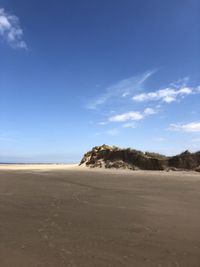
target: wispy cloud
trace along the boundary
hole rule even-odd
[[[185,78],[177,80],[176,82],[170,83],[167,87],[157,90],[143,93],[137,94],[132,97],[132,100],[136,102],[141,102],[158,101],[166,103],[170,103],[175,101],[179,101],[187,96],[192,94],[196,94],[200,93],[200,86],[192,87],[193,86],[188,86],[189,81],[189,77],[185,77]]]
[[[107,103],[109,101],[117,98],[123,100],[121,99],[125,99],[128,97],[130,98],[133,94],[139,90],[143,89],[143,86],[146,80],[152,76],[155,72],[155,70],[153,70],[137,76],[133,76],[127,79],[124,79],[106,88],[105,89],[105,93],[92,100],[88,103],[87,108],[91,109],[95,109],[102,105]]]
[[[98,97],[89,104],[88,108],[93,109],[97,109],[101,107],[101,113],[103,110],[103,120],[97,124],[108,128],[111,125],[117,124],[119,128],[123,129],[132,128],[132,129],[136,128],[138,123],[147,118],[158,113],[163,110],[163,103],[171,103],[182,99],[190,95],[196,95],[200,93],[200,85],[192,86],[189,83],[189,77],[186,77],[175,82],[171,83],[167,86],[154,91],[144,92],[145,81],[152,76],[155,71],[150,71],[138,76],[130,77],[129,79],[125,79],[105,89],[105,93]],[[192,122],[187,124],[171,124],[169,129],[174,131],[193,132],[200,132],[200,122]],[[119,130],[117,129],[109,129],[99,134],[119,135]],[[155,106],[152,102],[149,107],[144,107],[145,102],[149,102],[151,101],[155,103]],[[159,142],[163,142],[166,140],[160,137],[153,140]],[[135,107],[135,111],[133,108],[133,101],[135,101]],[[136,93],[143,90],[143,93]]]
[[[187,124],[171,124],[170,126],[170,130],[178,131],[189,132],[200,132],[200,122],[191,122]]]
[[[169,88],[161,89],[157,91],[154,91],[146,93],[139,94],[134,96],[133,99],[133,100],[137,102],[152,101],[159,101],[159,100],[166,103],[170,103],[180,98],[184,98],[187,95],[189,95],[193,93],[194,91],[194,89],[190,87],[184,87],[179,89]]]
[[[182,87],[187,87],[188,82],[189,84],[190,78],[191,77],[187,76],[186,77],[178,79],[178,80],[169,84],[170,87],[177,88],[178,89]]]
[[[144,115],[148,116],[146,115],[152,115],[157,113],[157,110],[156,110],[152,108],[146,108],[144,111]]]
[[[8,13],[2,8],[0,8],[0,35],[12,48],[16,48],[27,49],[27,46],[24,40],[23,39],[23,30],[22,30],[20,25],[19,18],[16,16]]]
[[[140,120],[144,118],[144,115],[142,113],[135,111],[137,112],[132,111],[130,112],[128,112],[113,116],[109,118],[109,121],[112,122],[119,122],[132,121],[136,121]]]
[[[152,115],[156,113],[157,113],[157,111],[151,108],[147,108],[142,112],[136,111],[132,111],[120,114],[113,116],[112,115],[109,119],[110,122],[119,122],[134,121],[138,121],[143,119],[147,116]]]

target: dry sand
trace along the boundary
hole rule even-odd
[[[145,266],[158,267],[200,267],[200,173],[131,171],[90,170],[73,165],[0,165],[0,267],[62,267],[66,266],[91,267],[116,267],[120,266],[141,267]]]
[[[70,170],[75,168],[78,167],[78,164],[0,164],[0,170],[29,170],[36,171],[40,170],[42,171],[59,170]]]

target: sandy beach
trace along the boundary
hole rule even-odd
[[[14,171],[21,170],[27,170],[38,171],[38,170],[46,172],[46,171],[57,170],[72,170],[80,166],[77,165],[79,164],[0,164],[0,171],[3,170],[16,170]]]
[[[188,172],[130,171],[89,169],[75,165],[37,164],[32,165],[20,164],[18,165],[0,165],[0,267],[62,267],[66,266],[89,267],[117,267],[121,266],[140,267],[146,266],[157,267],[200,267],[200,215],[199,211],[200,189],[200,173]]]

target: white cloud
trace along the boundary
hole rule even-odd
[[[27,49],[27,46],[24,40],[23,39],[23,31],[20,26],[19,19],[19,18],[6,12],[3,8],[0,8],[0,35],[11,47],[16,48],[20,48]]]
[[[170,83],[170,88],[171,86],[176,88],[179,89],[181,87],[186,87],[190,79],[190,77],[188,76],[185,77],[180,79],[179,78],[176,82]]]
[[[131,111],[132,112],[129,112],[113,116],[109,118],[109,121],[112,122],[119,122],[132,121],[136,121],[140,120],[144,118],[144,115],[143,114],[139,112],[135,112]]]
[[[112,122],[117,122],[134,121],[138,121],[143,119],[147,116],[152,115],[156,113],[157,113],[157,111],[151,108],[147,108],[142,112],[136,111],[132,111],[116,115],[109,118],[109,121]]]
[[[96,98],[91,101],[90,102],[87,106],[88,109],[95,109],[99,106],[103,105],[109,101],[113,101],[113,99],[121,100],[126,99],[131,96],[135,92],[142,89],[145,82],[145,81],[155,73],[155,70],[153,70],[137,76],[133,76],[127,79],[124,79],[110,86],[105,89],[105,93]]]
[[[170,103],[177,100],[178,96],[179,97],[183,98],[184,96],[192,94],[194,91],[194,89],[190,87],[183,87],[179,89],[170,88],[160,89],[160,90],[147,93],[144,93],[136,95],[133,98],[133,100],[137,102],[152,101],[162,101],[166,103]]]
[[[147,108],[144,110],[144,114],[147,115],[152,115],[157,113],[158,112],[154,109],[150,108]]]
[[[190,122],[192,123],[184,124],[171,124],[170,126],[170,130],[178,131],[189,132],[200,132],[200,122]]]

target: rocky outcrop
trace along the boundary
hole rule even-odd
[[[115,146],[101,145],[103,146],[96,146],[90,151],[86,153],[80,163],[80,165],[84,165],[93,168],[97,167],[102,168],[110,168],[129,169],[134,170],[138,169],[145,170],[195,170],[200,172],[200,152],[192,153],[188,151],[176,156],[171,157],[167,157],[163,155],[157,153],[143,152],[136,150],[128,148],[129,149],[121,149]]]

